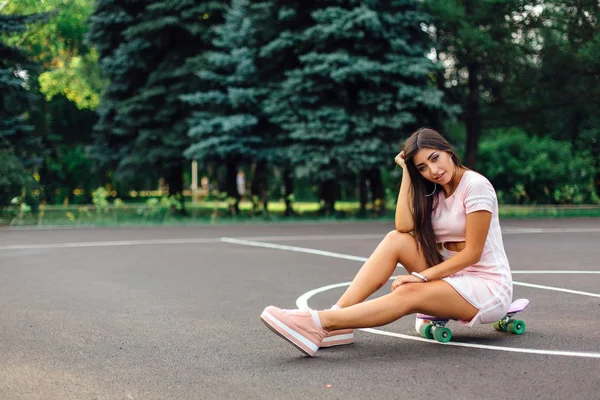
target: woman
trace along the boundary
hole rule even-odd
[[[390,323],[405,315],[419,313],[457,319],[466,326],[497,321],[506,314],[512,299],[512,278],[502,239],[499,223],[497,198],[493,187],[485,177],[464,167],[447,141],[436,130],[420,129],[406,140],[403,150],[394,160],[404,169],[397,204],[394,231],[388,233],[359,271],[351,284],[335,306],[328,310],[283,310],[273,306],[266,307],[260,318],[268,327],[308,355],[314,356],[319,347],[352,343],[354,339],[352,328],[376,327]],[[398,277],[392,284],[391,293],[368,301],[364,301],[387,282],[399,261],[409,274]]]

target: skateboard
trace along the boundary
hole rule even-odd
[[[441,318],[423,314],[417,314],[417,318],[431,321],[431,324],[423,324],[419,329],[419,334],[423,337],[430,339],[434,339],[439,342],[444,343],[449,342],[452,337],[452,331],[444,326],[451,320],[456,319]],[[508,331],[520,335],[524,333],[526,325],[522,320],[513,319],[514,315],[524,310],[529,303],[529,299],[519,299],[512,302],[506,315],[501,320],[497,321],[492,324],[495,329],[501,331]]]

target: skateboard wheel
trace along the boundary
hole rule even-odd
[[[433,339],[434,337],[432,331],[432,324],[424,324],[419,327],[419,332],[420,336],[421,336],[428,339]]]
[[[433,331],[433,335],[435,340],[442,343],[446,343],[450,341],[452,337],[452,333],[450,329],[443,327],[436,327]]]
[[[499,331],[506,331],[507,329],[508,328],[504,325],[501,325],[501,321],[497,321],[493,323],[494,330],[495,329]]]
[[[525,332],[526,324],[521,320],[513,320],[515,321],[511,321],[508,325],[508,328],[512,333],[520,335]]]

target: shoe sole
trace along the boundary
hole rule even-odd
[[[352,344],[355,342],[354,335],[352,332],[347,334],[340,334],[332,336],[326,337],[322,340],[321,348],[325,348],[338,346]]]
[[[287,342],[290,343],[304,354],[310,357],[315,357],[316,352],[306,347],[302,344],[297,342],[294,338],[287,336],[285,331],[284,331],[273,321],[276,321],[283,325],[282,323],[268,312],[264,311],[260,317],[262,321],[269,329],[282,338]],[[297,332],[294,333],[298,334]]]
[[[354,334],[354,329],[342,329],[336,330],[331,331],[326,335],[322,341],[321,347],[331,347],[350,344],[354,343],[355,339]]]

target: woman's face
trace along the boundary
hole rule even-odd
[[[413,158],[413,162],[416,168],[424,178],[432,182],[444,185],[449,184],[453,177],[454,169],[455,167],[450,154],[445,151],[428,148],[421,148]]]

